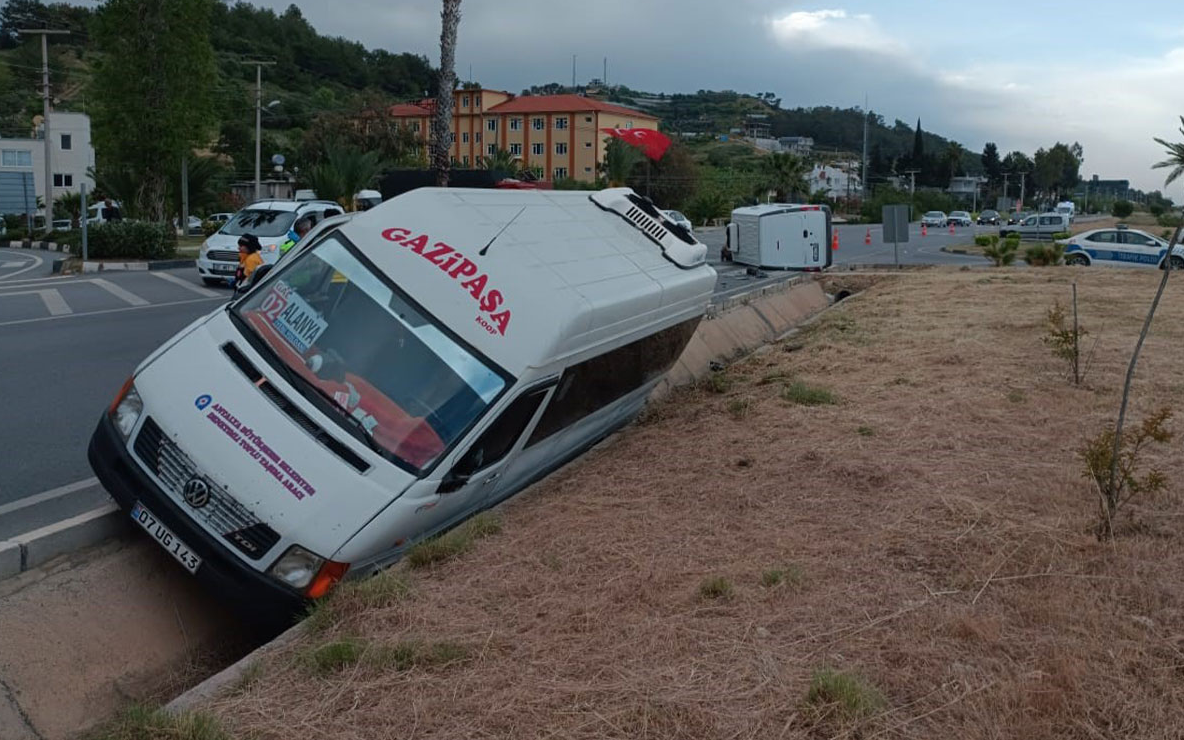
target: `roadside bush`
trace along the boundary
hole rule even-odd
[[[974,242],[976,246],[983,247],[988,247],[992,246],[992,239],[997,243],[999,238],[997,235],[991,235],[983,234],[974,236]]]
[[[1163,227],[1172,228],[1179,227],[1184,220],[1184,216],[1170,212],[1165,212],[1157,217],[1157,224]]]
[[[73,229],[71,230],[54,232],[51,240],[60,245],[67,245],[71,247],[71,254],[76,253],[80,254],[81,242],[81,229]]]
[[[1031,266],[1051,266],[1060,264],[1062,260],[1064,252],[1064,246],[1054,243],[1048,244],[1038,244],[1027,247],[1025,251],[1025,261]]]
[[[95,259],[129,258],[142,259],[160,259],[174,256],[176,248],[176,236],[170,225],[138,221],[120,221],[94,225],[88,231],[88,257]],[[80,243],[74,246],[80,251]]]
[[[222,225],[222,223],[207,220],[203,220],[201,226],[203,236],[208,237],[212,235],[220,229]]]
[[[1148,205],[1148,211],[1154,216],[1158,218],[1159,216],[1163,215],[1166,209],[1162,203],[1155,202]]]
[[[8,229],[5,238],[12,241],[23,241],[27,236],[27,231],[23,228],[12,228]]]
[[[1018,240],[1007,239],[1000,243],[998,235],[986,235],[987,245],[983,252],[986,257],[991,260],[996,267],[1008,266],[1014,263],[1019,244]]]
[[[1124,200],[1116,200],[1112,207],[1112,215],[1118,218],[1127,218],[1134,212],[1134,206],[1131,202]]]
[[[1066,231],[1067,232],[1058,232],[1053,234],[1051,238],[1056,241],[1065,240],[1071,238],[1072,234]]]

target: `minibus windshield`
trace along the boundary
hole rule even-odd
[[[250,234],[263,238],[281,236],[287,233],[296,218],[296,213],[292,211],[252,209],[248,209],[239,212],[223,226],[219,233],[224,235],[235,236]]]
[[[333,232],[234,308],[234,313],[273,353],[272,359],[302,392],[312,390],[333,408],[341,426],[362,435],[387,457],[416,475],[429,466],[459,438],[507,386],[507,378],[453,338],[437,322],[355,256],[339,233]]]

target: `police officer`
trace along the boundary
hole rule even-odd
[[[288,239],[279,246],[281,258],[289,252],[311,229],[313,225],[312,217],[304,216],[297,220],[288,235]]]

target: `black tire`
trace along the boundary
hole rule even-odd
[[[1184,270],[1184,257],[1174,255],[1170,257],[1172,270]]]
[[[1064,257],[1064,261],[1067,266],[1089,266],[1089,261],[1085,256],[1078,254],[1069,254]]]

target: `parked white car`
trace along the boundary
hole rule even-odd
[[[1026,240],[1030,239],[1035,240],[1052,239],[1055,234],[1069,232],[1069,215],[1060,213],[1050,212],[1028,216],[1014,226],[1001,227],[1000,236],[1005,237],[1011,234],[1018,234],[1021,238]]]
[[[924,214],[921,220],[922,225],[927,227],[944,228],[948,225],[948,217],[944,212],[938,211],[929,211]]]
[[[970,213],[965,211],[952,211],[948,217],[948,222],[958,226],[972,226],[974,223]]]
[[[1065,263],[1069,265],[1086,265],[1103,264],[1157,266],[1163,268],[1169,245],[1165,240],[1143,231],[1119,227],[1093,230],[1081,233],[1059,243],[1065,246]],[[1184,247],[1178,245],[1172,252],[1172,269],[1184,269]]]

